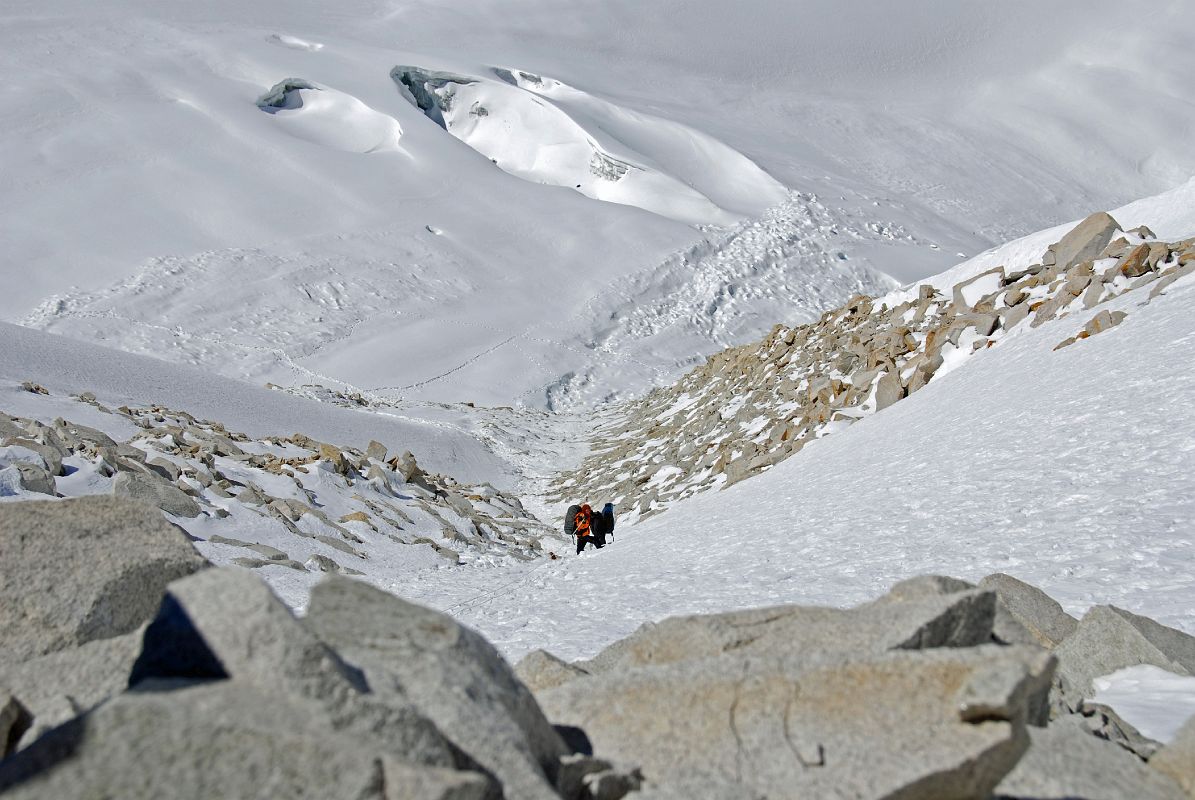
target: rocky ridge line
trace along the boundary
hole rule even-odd
[[[1093,214],[1045,252],[1040,263],[1009,273],[1002,266],[960,282],[944,293],[929,284],[920,286],[916,298],[885,300],[858,295],[810,325],[777,326],[762,341],[724,350],[671,385],[629,404],[595,434],[591,453],[578,468],[559,475],[551,488],[551,498],[560,503],[579,497],[616,502],[628,519],[649,517],[665,509],[670,502],[716,487],[726,487],[766,470],[800,451],[806,444],[898,402],[984,349],[996,346],[1007,333],[1026,322],[1032,327],[1088,310],[1151,285],[1147,303],[1175,281],[1195,271],[1195,239],[1163,243],[1145,226],[1125,233],[1109,214]],[[1079,335],[1060,342],[1057,350],[1117,326],[1126,312],[1097,310]]]

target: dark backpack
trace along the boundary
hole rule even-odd
[[[584,536],[592,535],[593,531],[592,527],[593,517],[592,512],[587,506],[577,505],[571,505],[567,511],[565,521],[565,530],[569,535]]]

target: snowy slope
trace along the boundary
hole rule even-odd
[[[972,578],[1003,571],[1041,587],[1075,614],[1095,603],[1112,603],[1190,631],[1195,585],[1190,566],[1195,504],[1189,485],[1195,470],[1195,378],[1188,368],[1195,331],[1195,276],[1186,275],[1148,303],[1144,292],[1129,293],[1106,305],[1129,314],[1119,327],[1056,351],[1058,343],[1084,326],[1094,309],[1034,328],[1028,325],[891,407],[814,443],[759,477],[675,503],[663,514],[621,530],[616,544],[600,552],[512,571],[498,579],[490,574],[445,582],[434,577],[410,589],[412,595],[446,608],[487,633],[513,656],[542,645],[566,657],[586,656],[644,622],[675,614],[791,602],[846,606],[872,597],[903,576],[928,572]],[[1157,226],[1173,235],[1195,207],[1179,192],[1133,206],[1139,211],[1170,207]]]
[[[0,316],[241,377],[290,384],[316,380],[407,397],[543,405],[576,375],[599,388],[568,391],[572,403],[623,395],[675,374],[686,357],[760,334],[786,302],[794,322],[821,309],[797,301],[837,302],[838,288],[870,270],[914,280],[1012,234],[1175,185],[1195,171],[1187,142],[1195,115],[1188,76],[1192,60],[1179,35],[1193,20],[1189,4],[1087,2],[987,4],[921,0],[900,8],[875,0],[842,9],[827,0],[755,0],[729,8],[706,0],[672,0],[662,5],[521,1],[320,4],[218,3],[186,5],[127,0],[101,8],[69,0],[51,6],[19,0],[0,9],[0,60],[6,76],[1,136],[0,245],[9,256]],[[785,205],[783,186],[820,199],[828,223],[799,233],[805,248],[771,260],[752,253],[714,270],[675,268],[685,253],[724,249],[724,230],[697,231],[685,222],[729,224]],[[649,300],[660,319],[694,299],[740,297],[734,319],[700,314],[676,340],[627,338],[609,324],[634,312],[622,301],[629,286]],[[453,133],[431,120],[392,75],[399,65],[463,76]],[[275,105],[258,103],[287,78],[297,82]],[[792,230],[776,232],[766,251],[792,244]],[[629,179],[602,178],[627,163]],[[848,232],[901,231],[894,239]],[[849,257],[839,271],[819,258]]]
[[[60,409],[47,409],[42,400],[19,389],[19,383],[30,379],[58,394],[94,392],[112,406],[159,404],[215,420],[255,436],[288,436],[297,432],[334,442],[364,447],[372,437],[395,452],[411,449],[427,467],[468,480],[509,486],[510,468],[475,437],[460,415],[441,408],[438,420],[431,412],[415,419],[393,411],[385,415],[366,415],[334,405],[319,403],[206,373],[197,369],[130,354],[0,322],[0,410],[40,417],[61,415],[73,420],[79,414],[77,404],[68,400]]]

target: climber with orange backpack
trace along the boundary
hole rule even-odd
[[[577,554],[581,553],[587,544],[593,544],[596,549],[604,548],[606,536],[613,533],[614,523],[613,504],[608,502],[600,513],[595,513],[588,504],[570,506],[565,519],[565,533],[576,537]]]

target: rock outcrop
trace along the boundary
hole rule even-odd
[[[103,431],[59,418],[50,424],[0,413],[0,496],[56,495],[63,471],[92,473],[86,482],[91,492],[106,482],[111,496],[140,500],[176,518],[183,525],[213,517],[223,519],[244,513],[272,519],[278,534],[259,542],[216,533],[207,540],[216,547],[203,550],[215,561],[275,573],[279,567],[300,572],[362,574],[373,554],[371,545],[382,536],[382,545],[425,549],[454,564],[471,551],[529,560],[544,552],[543,540],[563,536],[528,512],[517,498],[488,484],[471,485],[425,470],[408,450],[387,459],[387,448],[374,440],[364,451],[314,440],[303,434],[255,439],[217,423],[160,406],[107,408],[87,391],[72,399],[113,417],[113,430],[125,430],[131,422],[140,431],[122,442]]]
[[[1191,717],[1179,731],[1173,740],[1149,760],[1150,767],[1176,781],[1189,798],[1195,798],[1195,717]]]
[[[1031,746],[1011,772],[1000,783],[993,794],[1001,800],[1062,800],[1069,798],[1099,799],[1130,798],[1137,800],[1177,800],[1174,781],[1153,770],[1133,754],[1114,743],[1093,736],[1079,718],[1069,717],[1055,722],[1047,728],[1029,730]]]
[[[0,504],[0,627],[4,632],[4,646],[0,650],[0,663],[14,663],[133,631],[153,616],[169,582],[202,569],[208,562],[194,550],[186,534],[163,519],[156,510],[134,501],[103,497],[87,497],[52,503],[33,501]]]
[[[553,798],[560,758],[567,754],[566,746],[546,719],[534,699],[492,645],[451,618],[404,601],[392,595],[348,579],[329,579],[317,586],[312,595],[305,623],[361,671],[374,693],[407,698],[498,779],[508,797]]]

